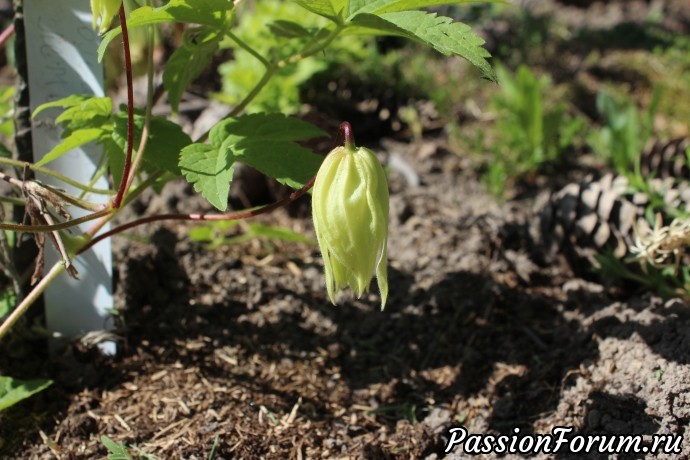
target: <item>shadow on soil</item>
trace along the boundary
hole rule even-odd
[[[216,304],[189,306],[189,292],[195,290],[173,251],[175,243],[173,234],[163,233],[153,239],[157,251],[144,258],[130,259],[128,269],[147,276],[129,276],[121,289],[128,293],[126,354],[136,350],[156,348],[161,350],[156,357],[157,362],[199,366],[211,377],[227,377],[228,371],[208,357],[214,353],[207,347],[196,351],[184,348],[185,340],[205,336],[214,344],[242,348],[246,355],[258,354],[273,362],[283,359],[306,361],[319,350],[329,350],[325,368],[337,368],[353,400],[358,390],[379,386],[381,391],[372,391],[377,413],[385,422],[394,425],[401,418],[423,418],[432,399],[435,404],[448,403],[459,397],[464,399],[493,387],[492,394],[497,396],[489,426],[501,433],[518,426],[529,432],[531,420],[556,408],[558,393],[570,369],[577,369],[583,361],[596,359],[597,350],[590,333],[580,331],[579,324],[564,320],[553,299],[532,295],[498,283],[486,276],[468,272],[454,272],[427,288],[420,287],[410,275],[390,268],[389,281],[393,288],[386,311],[379,312],[377,306],[353,301],[335,307],[326,301],[324,293],[299,292],[276,283],[271,284],[273,292],[265,292],[266,305],[278,319],[258,324],[245,320],[248,309],[245,303],[229,300]],[[232,376],[243,380],[248,387],[291,401],[300,396],[314,408],[313,417],[327,417],[326,403],[316,395],[295,395],[256,379]],[[325,334],[312,325],[316,322],[333,323],[333,332]]]
[[[649,346],[653,351],[667,360],[686,365],[690,363],[690,330],[687,326],[690,322],[690,313],[685,305],[681,301],[668,306],[658,305],[655,309],[661,309],[660,313],[664,319],[660,321],[653,321],[646,325],[635,321],[621,321],[615,317],[607,317],[593,323],[589,329],[593,333],[603,337],[614,337],[622,339],[626,339],[637,333]]]
[[[647,435],[652,435],[660,429],[660,421],[646,413],[647,405],[644,401],[632,395],[620,396],[597,391],[589,394],[583,428],[567,436],[570,440],[575,436],[598,435],[614,436]],[[561,460],[579,459],[583,457],[583,452],[569,452],[563,451],[556,454],[556,459]],[[624,453],[618,457],[627,460],[644,458],[644,454]],[[603,460],[609,458],[608,454],[596,454],[596,447],[592,453],[587,454],[587,458]],[[614,446],[618,446],[618,438],[613,438]]]

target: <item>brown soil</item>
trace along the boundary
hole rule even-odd
[[[47,390],[0,414],[0,454],[2,458],[37,459],[57,457],[40,432],[60,448],[59,459],[106,458],[107,452],[100,440],[102,434],[160,458],[206,459],[214,449],[216,459],[286,459],[331,458],[394,459],[443,458],[449,428],[462,425],[474,433],[546,433],[556,426],[573,426],[576,434],[686,434],[690,411],[690,307],[679,300],[664,301],[649,293],[610,295],[602,285],[576,277],[562,261],[538,267],[530,258],[526,227],[533,217],[531,199],[500,204],[485,192],[467,158],[445,150],[442,136],[414,143],[385,142],[378,152],[406,163],[420,177],[419,185],[410,184],[398,167],[392,169],[389,256],[390,298],[382,313],[376,291],[358,300],[344,293],[335,307],[328,303],[318,249],[311,245],[257,240],[210,250],[187,237],[189,225],[154,225],[135,231],[146,239],[115,239],[117,304],[122,320],[117,331],[120,353],[115,358],[101,357],[92,346],[77,343],[58,356],[48,356],[43,341],[18,336],[3,344],[0,369],[16,378],[52,377],[56,383]],[[180,184],[169,184],[163,194],[136,210],[198,209],[199,200]],[[313,235],[310,218],[299,211],[297,219],[281,211],[260,220]],[[681,453],[658,458],[689,458],[690,443],[684,442]],[[463,458],[459,449],[445,458]]]

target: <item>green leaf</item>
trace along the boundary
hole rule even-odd
[[[262,237],[274,240],[280,240],[290,242],[306,243],[307,244],[315,245],[316,241],[292,230],[286,227],[265,225],[260,223],[251,223],[249,226],[249,230],[247,234],[252,237]]]
[[[0,144],[0,157],[5,158],[12,158],[13,155],[11,150],[3,144]]]
[[[166,5],[156,8],[145,6],[132,11],[127,20],[128,29],[164,23],[175,22],[199,24],[214,27],[219,30],[223,27],[227,11],[233,8],[233,0],[170,0]],[[116,27],[105,34],[98,49],[98,59],[101,61],[108,46],[112,40],[121,34],[121,27]]]
[[[221,144],[217,146],[195,143],[184,148],[181,153],[179,166],[187,181],[194,185],[194,189],[199,192],[214,206],[221,211],[226,211],[229,190],[234,171],[234,166],[233,162],[226,153],[227,148]]]
[[[60,123],[69,124],[74,123],[80,126],[92,126],[96,123],[93,119],[99,117],[100,119],[109,117],[112,113],[113,108],[112,101],[109,97],[87,97],[82,101],[66,108],[61,115],[55,119],[55,123]]]
[[[271,240],[277,240],[317,245],[316,241],[292,230],[285,227],[264,225],[260,223],[251,223],[245,232],[236,236],[226,237],[225,234],[233,227],[235,227],[240,221],[217,221],[191,228],[188,235],[194,241],[206,244],[207,249],[212,250],[222,246],[240,243],[249,240],[257,238],[265,238]]]
[[[434,6],[455,4],[476,3],[476,0],[408,0],[377,0],[373,1],[365,0],[350,0],[348,10],[348,15],[352,16],[358,13],[372,13],[376,14],[415,10]],[[494,1],[498,3],[503,3],[503,0],[484,0],[489,2]]]
[[[129,451],[123,443],[119,442],[119,443],[112,440],[103,434],[100,439],[103,444],[109,451],[108,460],[133,460],[133,458]]]
[[[199,192],[217,208],[224,212],[227,208],[227,199],[236,161],[240,161],[281,182],[296,188],[301,187],[314,176],[322,160],[320,156],[294,142],[323,135],[321,130],[306,122],[279,114],[265,114],[261,113],[224,120],[213,128],[209,134],[210,145],[204,144],[192,144],[181,151],[180,167],[187,180],[194,185],[195,190]]]
[[[202,225],[198,225],[188,230],[188,236],[192,241],[204,243],[208,243],[207,248],[212,249],[221,246],[225,240],[224,234],[231,228],[239,224],[238,220],[227,220],[223,221],[215,221]]]
[[[17,299],[14,290],[10,288],[0,292],[0,319],[1,319],[9,315],[13,310],[15,308]],[[11,232],[5,231],[7,235]],[[1,231],[5,230],[0,230]]]
[[[103,133],[103,129],[99,128],[88,128],[86,129],[79,129],[72,132],[49,152],[39,161],[35,164],[38,166],[42,166],[56,159],[71,150],[96,140],[100,138]]]
[[[342,22],[342,17],[344,16],[347,0],[293,0],[293,1],[309,11],[327,18],[337,23]]]
[[[298,23],[286,20],[277,20],[267,24],[272,34],[279,37],[290,38],[299,38],[311,36],[311,32]]]
[[[486,59],[490,54],[482,47],[484,40],[480,37],[466,24],[455,22],[450,18],[420,11],[406,11],[379,14],[363,13],[356,13],[350,22],[354,25],[371,29],[379,32],[406,37],[423,43],[446,55],[456,55],[464,58],[480,69],[486,78],[496,82],[496,77],[492,68]]]
[[[23,381],[4,376],[0,376],[0,411],[1,411],[45,389],[53,383],[51,380],[39,379]]]
[[[168,94],[169,101],[174,112],[177,113],[182,95],[194,79],[198,77],[201,73],[211,62],[213,55],[217,50],[222,37],[212,29],[202,29],[194,32],[194,38],[190,37],[189,31],[185,32],[184,45],[175,50],[166,64],[163,76],[163,82]]]
[[[124,151],[112,138],[103,140],[103,150],[105,155],[106,155],[108,167],[112,176],[114,184],[120,184],[122,180],[122,176],[124,168]]]
[[[36,109],[33,114],[33,118],[37,118],[37,116],[45,110],[52,108],[61,107],[65,109],[60,115],[55,118],[55,122],[65,125],[65,131],[62,137],[66,137],[74,130],[90,128],[101,128],[104,124],[108,123],[111,116],[113,108],[111,99],[107,97],[98,97],[90,95],[72,95],[65,98],[43,104]]]
[[[308,149],[300,146],[294,142],[325,135],[323,131],[306,122],[279,114],[269,114],[259,113],[226,120],[215,127],[211,132],[219,139],[224,139],[223,142],[229,150],[228,155],[234,161],[240,161],[281,182],[294,188],[300,188],[314,176],[323,160],[322,156],[315,154]]]
[[[82,103],[93,97],[93,96],[84,95],[80,94],[74,94],[58,100],[45,103],[36,108],[32,116],[34,118],[40,113],[45,110],[50,108],[59,107],[67,108],[68,107],[72,107]]]
[[[163,169],[178,176],[182,173],[179,168],[179,154],[183,148],[191,144],[192,140],[182,129],[179,125],[162,117],[152,117],[149,126],[149,135],[143,160],[145,164],[150,170]],[[116,118],[112,138],[119,147],[123,159],[126,147],[127,133],[127,116],[123,114]],[[134,121],[134,147],[139,146],[145,120],[142,115],[136,115]]]

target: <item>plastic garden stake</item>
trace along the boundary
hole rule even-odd
[[[41,104],[75,94],[103,96],[103,70],[97,59],[98,34],[92,28],[92,15],[87,0],[26,0],[23,2],[30,102],[32,112]],[[112,291],[112,258],[110,242],[105,241],[75,258],[74,262],[81,280],[74,280],[64,273],[45,291],[46,320],[49,331],[68,337],[92,332],[112,329],[113,322],[108,310],[114,306]],[[100,147],[91,144],[73,150],[46,165],[56,171],[81,183],[89,183],[96,172],[101,155]],[[32,123],[32,134],[34,161],[38,161],[60,141],[61,128],[55,124],[54,119],[61,112],[57,109],[41,112]],[[70,194],[79,195],[79,191],[53,179],[39,176],[39,180],[66,190]],[[47,242],[46,269],[60,260],[57,253]],[[105,354],[115,354],[116,342],[106,341],[98,345]],[[84,198],[93,203],[106,201],[108,196],[88,194]],[[107,177],[102,176],[92,186],[96,188],[108,189]],[[87,212],[71,206],[69,210],[73,217],[83,216]],[[91,224],[85,223],[79,230],[85,230]],[[54,349],[59,342],[53,341],[50,346]]]

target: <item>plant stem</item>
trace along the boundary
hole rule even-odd
[[[225,35],[235,42],[241,48],[246,51],[258,60],[263,64],[265,68],[270,68],[271,64],[268,60],[257,51],[230,31],[226,31]]]
[[[167,214],[155,215],[142,218],[129,222],[97,236],[91,240],[76,252],[76,256],[87,250],[99,242],[105,239],[134,227],[141,225],[158,221],[170,220],[191,221],[218,221],[239,220],[248,218],[271,212],[287,204],[296,200],[305,194],[314,184],[315,176],[299,190],[294,192],[286,198],[274,203],[259,208],[231,213],[223,214]]]
[[[63,262],[57,262],[50,270],[34,287],[29,293],[0,326],[0,340],[4,337],[18,320],[38,298],[45,290],[65,269]]]
[[[9,230],[30,233],[50,232],[54,231],[67,229],[98,218],[110,215],[114,212],[112,208],[107,208],[88,215],[67,221],[51,225],[26,225],[7,223],[4,222],[0,223],[0,230]]]
[[[5,46],[7,42],[12,35],[14,35],[15,30],[14,28],[14,24],[11,24],[4,30],[0,34],[0,47],[1,47]]]
[[[126,191],[131,173],[134,132],[134,105],[133,84],[132,67],[129,38],[124,3],[120,6],[119,15],[121,26],[123,42],[125,69],[127,88],[127,101],[128,121],[127,142],[124,167],[120,185],[117,194],[114,199],[112,205],[116,209],[120,207]]]
[[[338,137],[336,141],[337,145],[342,142],[345,148],[349,150],[355,150],[356,148],[352,127],[350,123],[345,121],[340,124],[339,128]]]
[[[63,182],[86,192],[105,195],[108,194],[114,194],[113,190],[99,189],[90,187],[84,185],[65,176],[46,168],[40,167],[33,164],[18,160],[8,158],[0,157],[0,164],[4,164],[20,168],[26,167],[32,171],[47,175],[55,178]]]
[[[147,57],[147,101],[145,113],[144,124],[142,131],[140,142],[134,161],[131,172],[127,180],[127,184],[124,190],[129,190],[134,180],[137,170],[143,159],[144,154],[148,142],[151,118],[153,105],[154,91],[153,74],[154,70],[153,49],[153,34],[151,30],[151,26],[147,26],[147,45],[148,50]]]

